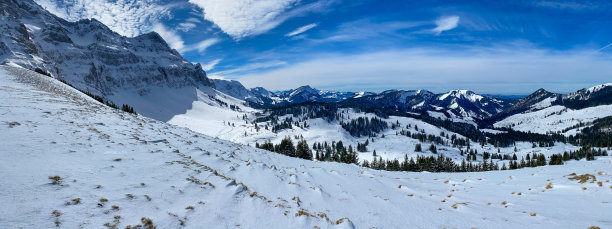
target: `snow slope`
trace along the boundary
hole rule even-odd
[[[56,221],[64,228],[103,228],[105,223],[121,228],[141,224],[141,217],[147,217],[159,228],[288,228],[372,228],[470,228],[586,228],[590,226],[612,227],[609,214],[612,210],[612,157],[600,157],[593,161],[572,161],[562,166],[548,166],[518,170],[475,173],[417,173],[377,171],[346,164],[308,161],[288,157],[209,137],[159,121],[110,109],[49,78],[16,68],[0,68],[0,137],[3,145],[0,149],[0,174],[4,175],[0,183],[0,228],[55,228]],[[601,184],[569,180],[567,175],[574,172],[578,174],[592,173]],[[47,177],[56,175],[62,178],[61,185],[52,185]]]
[[[587,123],[599,118],[607,117],[612,115],[612,105],[603,105],[576,110],[564,107],[565,106],[556,105],[541,110],[513,115],[502,120],[494,124],[494,127],[509,127],[515,130],[529,132],[542,133],[562,131],[575,125],[581,123]],[[572,131],[565,134],[573,133],[576,131]]]

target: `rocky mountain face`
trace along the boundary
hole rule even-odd
[[[235,98],[256,103],[263,103],[264,95],[269,95],[265,89],[261,88],[255,90],[251,89],[251,90],[244,87],[240,82],[233,80],[215,79],[211,79],[214,83],[217,90],[222,92]],[[257,90],[261,90],[265,90],[260,92]]]
[[[119,90],[134,91],[141,95],[146,95],[152,87],[180,88],[190,86],[196,87],[203,86],[214,87],[214,83],[208,79],[205,72],[200,65],[188,62],[175,50],[171,49],[159,35],[153,32],[130,38],[119,35],[97,20],[82,20],[75,22],[69,22],[50,13],[31,0],[2,0],[0,4],[0,64],[19,66],[33,70],[37,68],[49,73],[54,77],[68,82],[79,89],[106,97],[112,95]]]

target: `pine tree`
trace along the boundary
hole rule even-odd
[[[436,149],[435,145],[432,144],[429,148],[429,151],[433,153],[437,153],[437,147]]]
[[[417,152],[421,152],[422,151],[422,147],[420,143],[418,144],[416,144],[415,147],[414,151]]]
[[[292,142],[291,137],[290,139],[287,135],[280,143],[278,152],[285,155],[292,157],[296,157],[296,150]]]

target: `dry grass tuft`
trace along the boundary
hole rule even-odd
[[[581,183],[585,183],[591,180],[590,183],[594,183],[596,181],[596,177],[594,175],[590,174],[583,174],[581,175],[574,175],[573,177],[569,177],[568,179],[573,180],[578,180],[580,184]],[[574,172],[573,174],[575,174]],[[571,173],[570,175],[572,175]]]
[[[142,219],[141,217],[141,221],[145,229],[155,229],[156,227],[153,223],[153,221],[151,219],[143,217]]]
[[[452,208],[457,209],[458,207],[458,205],[466,205],[469,203],[467,202],[458,202],[460,203],[456,203],[451,206]]]
[[[530,216],[536,216],[536,213],[530,213]]]
[[[549,183],[544,187],[547,189],[552,189],[553,188],[552,183],[553,182]]]
[[[61,177],[56,175],[57,176],[49,176],[50,181],[51,179],[51,184],[58,185],[60,185],[62,183],[62,179]]]
[[[352,222],[349,218],[345,217],[343,218],[338,219],[335,223],[337,225],[343,223],[345,221],[349,221],[351,224]]]

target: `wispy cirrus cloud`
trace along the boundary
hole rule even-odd
[[[244,74],[255,71],[259,71],[287,65],[287,62],[283,61],[279,61],[271,60],[269,61],[264,61],[247,64],[242,66],[226,70],[218,71],[214,73],[215,75],[224,76],[239,75]]]
[[[565,1],[567,0],[559,1],[549,0],[547,1],[538,1],[533,3],[538,6],[560,9],[586,10],[590,10],[599,9],[604,10],[612,5],[606,1],[587,1],[589,0],[581,1]]]
[[[67,20],[72,21],[94,18],[100,21],[116,32],[122,35],[131,37],[136,36],[149,31],[162,19],[170,16],[170,10],[168,5],[162,5],[158,0],[143,0],[139,1],[127,0],[118,0],[114,1],[108,0],[66,0],[62,1],[54,0],[36,0],[36,2],[54,14]]]
[[[238,40],[246,37],[258,35],[266,32],[276,27],[289,18],[304,14],[305,13],[323,10],[336,0],[320,0],[316,2],[302,5],[300,0],[264,0],[260,1],[246,0],[234,0],[230,1],[224,0],[188,0],[203,9],[204,19],[208,20],[214,23],[225,33]]]
[[[153,29],[156,32],[168,43],[171,48],[175,49],[181,53],[184,53],[192,51],[197,51],[203,54],[207,48],[220,42],[221,40],[217,38],[209,38],[193,44],[187,45],[185,43],[179,34],[174,31],[167,28],[161,24],[156,24]]]
[[[298,35],[303,33],[311,29],[316,27],[319,24],[315,23],[310,23],[312,24],[305,25],[298,28],[286,34],[285,36],[290,37]]]
[[[185,51],[191,51],[196,50],[201,53],[201,54],[205,52],[205,50],[211,46],[216,44],[220,42],[221,40],[217,38],[210,38],[205,40],[204,40],[192,45],[188,46],[187,47]]]
[[[220,63],[222,59],[217,59],[213,60],[205,64],[202,64],[202,68],[206,71],[210,71],[210,70],[214,69],[215,66]]]
[[[439,18],[435,22],[436,26],[432,31],[436,34],[438,35],[445,31],[451,30],[457,27],[459,22],[460,18],[459,16],[447,16]]]

